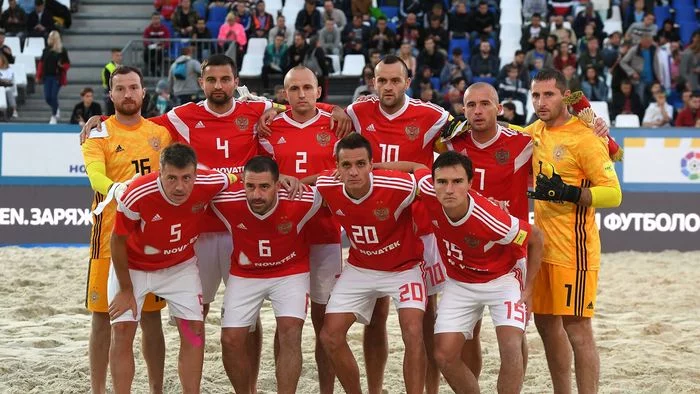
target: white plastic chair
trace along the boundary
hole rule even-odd
[[[515,44],[519,46],[519,43],[522,36],[522,31],[520,23],[503,23],[501,27],[499,35],[501,42],[502,47],[506,42]]]
[[[41,58],[42,54],[45,47],[44,39],[41,37],[28,37],[25,41],[25,46],[22,52],[24,54],[32,56],[35,58]]]
[[[342,70],[341,74],[344,76],[362,76],[362,71],[365,65],[365,60],[364,55],[354,54],[345,56],[344,64]]]
[[[620,128],[640,128],[640,121],[638,116],[634,114],[618,114],[615,119],[615,127]]]
[[[331,54],[332,55],[325,55],[330,58],[331,58],[334,70],[335,71],[329,75],[332,76],[340,76],[341,74],[341,69],[340,56]]]
[[[23,65],[27,76],[36,76],[36,61],[34,57],[25,54],[21,54],[15,57],[15,65]]]
[[[6,88],[4,87],[0,87],[0,110],[7,110],[8,106],[6,95]]]
[[[503,104],[507,102],[511,102],[515,106],[515,110],[518,115],[523,115],[525,114],[524,107],[523,103],[519,100],[504,100],[504,101],[500,103]]]
[[[27,86],[27,76],[24,65],[15,63],[8,66],[14,73],[14,83],[17,87],[21,87],[23,88]]]
[[[591,101],[590,103],[592,108],[596,115],[598,117],[602,118],[606,123],[610,127],[611,123],[608,106],[607,102],[603,101]]]
[[[240,75],[242,77],[260,77],[262,73],[263,61],[263,55],[256,55],[246,54],[243,59]]]
[[[621,21],[621,11],[619,6],[615,5],[611,7],[613,8],[612,9],[611,18],[608,20],[617,21]]]
[[[11,49],[13,55],[16,56],[22,53],[19,37],[15,36],[7,36],[4,43]]]
[[[622,22],[618,20],[609,19],[604,22],[604,27],[603,31],[607,33],[607,34],[611,34],[614,32],[622,32]]]
[[[266,38],[252,38],[248,40],[246,54],[257,55],[264,55],[268,43]]]
[[[297,16],[299,12],[302,8],[301,7],[297,8],[295,5],[291,5],[289,1],[288,2],[282,10],[282,14],[285,18],[285,25],[289,28],[294,28]]]

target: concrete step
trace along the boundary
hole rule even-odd
[[[111,52],[109,49],[105,50],[101,49],[80,48],[66,46],[66,50],[68,51],[72,61],[72,65],[76,64],[100,64],[103,66],[111,60]]]
[[[86,5],[124,5],[122,4],[129,5],[148,5],[153,6],[153,1],[149,0],[81,0],[80,4],[81,8]]]
[[[71,83],[75,83],[79,82],[83,84],[87,82],[100,83],[101,79],[101,72],[104,65],[93,66],[79,67],[71,66],[68,72],[67,80]]]
[[[138,31],[143,32],[150,22],[150,18],[125,18],[120,14],[115,14],[119,16],[115,17],[102,19],[75,19],[70,29],[74,31],[78,30],[83,31],[94,31],[98,30],[105,31]]]

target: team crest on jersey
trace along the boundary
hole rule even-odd
[[[237,126],[240,130],[245,130],[248,128],[249,124],[249,119],[245,117],[241,116],[237,118],[236,117],[235,122]]]
[[[468,247],[469,246],[471,248],[478,248],[481,242],[479,239],[474,237],[470,235],[464,237],[464,241]]]
[[[388,219],[389,215],[389,209],[386,207],[378,207],[380,208],[376,208],[373,212],[376,218],[380,221],[384,221]]]
[[[499,165],[503,165],[507,163],[511,153],[503,149],[499,149],[494,155],[496,161]]]
[[[419,135],[420,134],[420,130],[418,126],[412,125],[410,125],[405,127],[405,132],[407,136],[410,141],[414,141]]]
[[[161,148],[161,143],[159,138],[157,137],[150,137],[148,141],[149,145],[155,150],[153,151],[159,152]]]
[[[292,229],[293,225],[291,221],[287,220],[278,224],[277,229],[280,234],[286,235],[290,233]]]
[[[329,133],[325,132],[320,132],[316,134],[316,138],[317,142],[321,147],[325,147],[329,145],[331,139],[331,135]]]
[[[191,212],[194,213],[198,213],[204,210],[206,204],[204,202],[200,202],[195,204],[194,204],[191,209]]]
[[[556,145],[553,151],[553,158],[557,161],[561,161],[564,155],[566,150],[564,146],[562,145]]]
[[[90,293],[90,297],[93,304],[94,303],[98,301],[99,297],[99,293],[97,291],[93,291]]]

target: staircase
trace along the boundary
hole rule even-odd
[[[61,88],[59,95],[59,104],[61,115],[60,123],[68,123],[73,108],[80,100],[80,91],[85,87],[92,87],[95,92],[95,100],[104,107],[100,73],[104,66],[111,58],[110,50],[115,47],[122,48],[131,40],[141,38],[143,31],[150,21],[150,16],[153,11],[153,0],[81,0],[79,12],[73,14],[73,25],[63,34],[63,41],[71,62],[71,67],[68,72],[68,85]],[[35,93],[28,95],[26,102],[18,107],[20,117],[13,122],[47,123],[51,115],[49,105],[44,101],[43,85],[37,84]]]

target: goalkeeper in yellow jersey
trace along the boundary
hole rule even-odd
[[[592,116],[572,116],[567,109],[569,92],[564,77],[558,70],[544,69],[533,78],[531,91],[534,107],[539,120],[526,128],[534,142],[532,163],[536,189],[528,194],[535,199],[535,225],[543,230],[545,237],[545,246],[541,269],[536,279],[532,307],[536,326],[543,341],[555,393],[571,393],[570,367],[572,359],[570,345],[573,350],[578,393],[594,393],[598,391],[599,371],[599,359],[594,339],[591,320],[595,311],[598,274],[600,263],[600,239],[594,216],[596,208],[619,207],[622,198],[620,186],[610,155],[606,139],[594,135],[589,129],[593,121]]]

